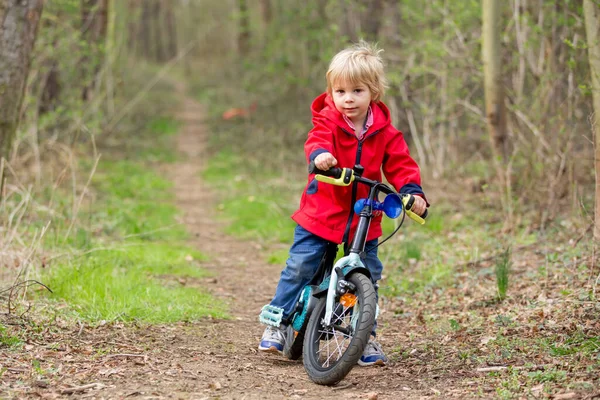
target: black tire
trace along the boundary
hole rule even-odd
[[[355,293],[357,300],[353,307],[344,307],[339,303],[335,304],[334,309],[343,309],[342,313],[334,313],[333,320],[337,320],[336,324],[346,329],[352,334],[348,335],[334,328],[324,329],[321,322],[325,316],[326,306],[326,296],[320,299],[312,313],[305,333],[303,355],[305,369],[311,380],[317,384],[326,385],[333,385],[344,379],[360,358],[367,343],[375,321],[376,309],[376,295],[374,287],[370,279],[361,273],[354,273],[346,279],[357,287]],[[331,359],[336,355],[342,353],[335,360]],[[337,348],[331,351],[334,344]]]
[[[302,356],[303,350],[303,343],[307,324],[305,323],[303,327],[297,333],[291,324],[287,326],[286,333],[286,340],[283,351],[284,356],[291,360],[298,360]]]

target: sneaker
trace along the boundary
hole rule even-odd
[[[282,328],[278,328],[271,326],[267,326],[264,331],[260,342],[258,348],[259,351],[270,352],[275,352],[279,353],[283,352],[284,345],[285,341],[285,330]]]
[[[383,351],[380,344],[371,338],[367,344],[360,359],[359,358],[358,365],[361,366],[368,366],[375,365],[384,366],[388,360]]]

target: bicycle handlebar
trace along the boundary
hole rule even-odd
[[[387,194],[396,194],[396,192],[383,183],[368,179],[361,176],[357,175],[353,169],[334,167],[324,171],[317,168],[313,161],[310,162],[308,169],[309,174],[316,174],[315,179],[318,181],[340,186],[349,186],[354,180],[371,186],[378,186],[379,190]],[[424,224],[428,214],[427,210],[420,216],[413,212],[411,209],[414,203],[414,195],[410,194],[399,194],[403,203],[406,214],[417,223]]]

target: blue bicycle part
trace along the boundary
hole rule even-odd
[[[382,211],[390,218],[393,219],[397,218],[400,216],[403,209],[403,205],[402,200],[400,196],[396,194],[389,194],[382,203],[374,199],[371,205],[372,205],[373,210]],[[360,199],[355,202],[354,209],[355,213],[359,215],[366,205],[369,205],[369,199]]]
[[[276,327],[280,326],[283,316],[283,308],[278,307],[270,305],[264,305],[259,315],[259,319],[260,323]]]
[[[312,286],[306,286],[303,290],[299,299],[299,303],[302,307],[302,312],[296,313],[293,319],[292,325],[295,331],[300,331],[304,325],[309,315],[309,307],[311,302],[315,302],[312,299]]]

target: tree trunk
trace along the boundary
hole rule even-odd
[[[152,5],[152,19],[151,26],[155,55],[154,60],[160,63],[166,61],[168,57],[165,49],[164,36],[161,27],[162,27],[161,20],[162,13],[161,10],[163,5],[161,0],[153,0]]]
[[[238,45],[238,50],[240,55],[244,56],[248,54],[249,50],[250,31],[249,24],[249,18],[247,4],[246,0],[238,0],[239,14],[239,22]]]
[[[341,29],[341,34],[347,37],[351,42],[355,42],[359,39],[358,34],[357,23],[353,5],[349,3],[345,0],[338,0],[338,8],[339,8],[341,23],[340,21]]]
[[[371,0],[367,2],[366,9],[362,11],[361,16],[361,29],[365,39],[368,41],[377,41],[382,18],[383,14],[383,0]]]
[[[127,5],[127,41],[126,39],[127,47],[133,55],[139,55],[139,47],[138,45],[139,39],[138,35],[140,22],[140,16],[141,12],[139,11],[140,7],[137,0],[128,0]]]
[[[500,37],[501,33],[500,24],[501,19],[500,6],[501,0],[483,0],[482,55],[483,60],[486,110],[487,123],[493,152],[496,160],[501,159],[505,162],[508,156],[508,144],[506,130],[506,112],[504,102],[504,92],[502,83],[501,68],[501,46]]]
[[[55,110],[59,102],[60,93],[62,88],[60,79],[59,64],[56,56],[52,55],[43,63],[47,70],[40,79],[41,89],[40,97],[38,101],[38,113],[42,114],[53,111]],[[45,19],[45,21],[39,29],[46,30],[56,29],[56,22],[61,20],[62,14],[59,9],[56,15],[56,19]],[[52,46],[56,48],[58,45],[58,38],[55,38],[52,43]]]
[[[148,0],[141,2],[141,7],[142,9],[138,27],[138,39],[141,45],[141,56],[148,60],[153,60],[155,56],[153,49],[152,38],[152,3]]]
[[[173,10],[173,5],[171,0],[167,0],[162,3],[163,12],[164,30],[163,35],[165,38],[165,47],[167,59],[170,60],[176,57],[178,53],[177,33],[176,26],[177,22],[176,22]]]
[[[273,14],[271,2],[270,0],[262,0],[260,1],[261,9],[261,13],[264,26],[267,27],[271,24],[273,18]]]
[[[595,193],[595,215],[594,238],[596,241],[600,240],[600,41],[600,9],[594,0],[584,0],[583,4],[584,8],[585,22],[587,41],[589,63],[592,80],[593,112],[591,120],[595,141],[595,170],[596,174]]]
[[[19,120],[21,107],[31,60],[31,55],[37,34],[37,30],[43,7],[43,0],[5,0],[0,3],[0,159],[8,159]],[[0,198],[2,195],[4,177],[0,175]]]
[[[56,60],[52,59],[48,64],[49,71],[43,79],[43,87],[38,106],[38,113],[42,114],[53,111],[56,109],[61,90],[60,77],[58,67],[58,63]]]
[[[94,87],[97,86],[98,73],[103,62],[105,53],[104,49],[106,41],[106,36],[108,24],[108,14],[109,0],[82,0],[81,5],[81,10],[82,24],[81,29],[82,37],[88,45],[85,51],[86,55],[82,58],[81,67],[84,72],[84,87],[82,93],[83,100],[89,100]]]

